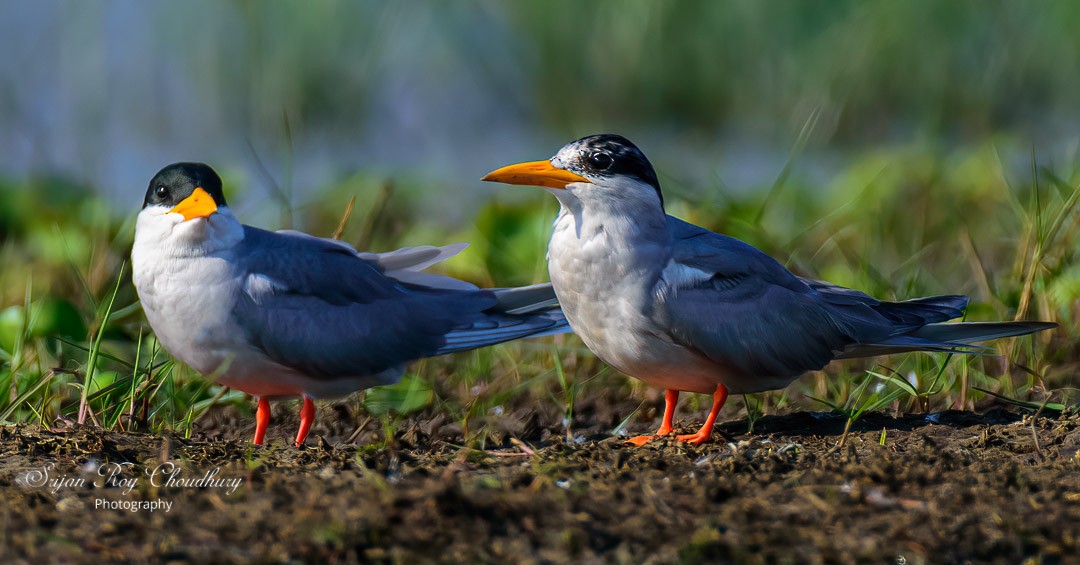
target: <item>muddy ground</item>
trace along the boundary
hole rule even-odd
[[[405,422],[390,444],[369,442],[378,432],[364,433],[351,445],[321,421],[305,449],[291,449],[284,438],[293,429],[287,417],[275,422],[269,447],[253,449],[241,437],[251,429],[244,415],[222,411],[198,439],[83,429],[58,432],[27,426],[0,427],[0,527],[4,562],[98,562],[115,559],[139,561],[518,562],[979,563],[1080,562],[1080,416],[1025,416],[994,408],[981,415],[962,411],[896,418],[870,413],[857,422],[843,447],[836,448],[845,420],[833,414],[803,413],[761,418],[750,435],[745,421],[729,421],[719,427],[728,438],[698,448],[661,440],[638,450],[604,434],[579,431],[575,440],[537,427],[485,450],[461,448],[460,431],[438,420]],[[195,480],[219,468],[211,486],[164,484],[174,461],[182,479]],[[169,501],[170,511],[98,506]],[[701,419],[689,418],[679,428],[691,432]],[[121,470],[110,486],[101,474]],[[322,410],[321,418],[335,418],[334,410]],[[633,425],[645,432],[650,422]]]

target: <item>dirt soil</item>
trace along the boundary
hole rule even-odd
[[[201,439],[83,429],[54,432],[30,426],[0,426],[0,558],[3,562],[202,561],[227,562],[616,562],[879,563],[1018,562],[1080,563],[1080,415],[1031,418],[995,408],[986,413],[952,412],[897,418],[871,413],[858,421],[842,447],[836,448],[845,422],[839,415],[811,413],[764,417],[748,435],[746,421],[730,421],[719,427],[727,437],[699,448],[662,440],[639,449],[600,433],[580,433],[571,439],[539,429],[484,451],[460,447],[460,433],[436,420],[407,422],[391,442],[348,444],[341,438],[315,436],[299,451],[286,444],[287,423],[267,448],[253,448],[240,437],[251,429],[240,422],[233,437],[216,437],[211,425]],[[153,502],[172,504],[166,508],[99,507]],[[680,431],[691,431],[701,420],[687,420]],[[207,484],[193,483],[218,469]]]

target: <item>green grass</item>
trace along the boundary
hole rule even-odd
[[[834,364],[825,371],[807,375],[788,388],[730,403],[722,419],[828,407],[856,419],[867,410],[922,412],[951,408],[970,410],[1003,397],[1031,410],[1077,406],[1076,373],[1080,343],[1080,265],[1075,250],[1080,171],[1072,162],[1047,170],[1029,152],[1030,172],[1012,175],[1001,163],[1016,159],[1019,148],[990,143],[943,152],[929,145],[872,150],[853,155],[844,171],[815,185],[779,170],[776,183],[733,196],[716,187],[683,187],[664,175],[670,213],[757,244],[799,273],[858,288],[885,300],[955,292],[973,296],[967,320],[1035,318],[1061,323],[1059,331],[997,343],[1003,357],[915,354]],[[49,426],[82,419],[111,429],[192,432],[192,423],[214,405],[250,403],[241,393],[226,392],[168,358],[142,317],[126,264],[133,234],[133,212],[111,210],[91,192],[46,178],[24,184],[0,183],[0,198],[10,205],[1,224],[0,260],[7,266],[0,274],[0,420]],[[483,449],[496,418],[510,411],[543,410],[564,417],[567,433],[573,432],[579,399],[599,395],[639,405],[645,385],[606,369],[572,336],[526,341],[415,363],[402,383],[355,397],[358,410],[380,422],[391,435],[406,415],[420,411],[439,412],[460,425],[470,440]],[[544,280],[545,242],[557,204],[540,191],[533,197],[496,198],[478,210],[475,223],[455,233],[425,233],[426,243],[475,242],[465,254],[441,266],[446,273],[487,285],[524,284]],[[346,180],[293,213],[299,227],[326,237],[341,226],[341,210],[357,195],[357,209],[341,231],[344,239],[378,251],[418,242],[416,233],[391,227],[408,224],[413,213],[407,201],[395,203],[393,193]],[[684,404],[703,411],[707,402],[697,399]],[[799,169],[798,151],[790,166]],[[698,199],[678,195],[712,194]]]

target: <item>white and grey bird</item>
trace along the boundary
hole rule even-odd
[[[466,245],[407,248],[388,253],[360,253],[345,243],[292,231],[272,232],[241,224],[227,206],[220,178],[212,168],[200,163],[177,163],[163,168],[150,182],[137,223],[132,257],[134,281],[145,313],[161,344],[177,359],[223,384],[259,398],[254,443],[262,444],[270,416],[268,398],[303,397],[297,446],[303,443],[314,417],[313,398],[342,396],[360,389],[397,382],[407,363],[420,358],[473,349],[515,339],[570,331],[549,284],[507,289],[481,289],[458,279],[419,272],[460,252]]]
[[[488,174],[483,180],[544,187],[559,200],[561,207],[548,248],[549,277],[572,329],[597,356],[621,372],[666,389],[665,415],[658,433],[629,440],[638,446],[670,432],[679,390],[711,394],[715,402],[700,432],[676,438],[699,444],[709,439],[716,416],[729,393],[749,393],[783,388],[804,372],[820,369],[834,359],[873,356],[918,350],[975,353],[988,351],[972,343],[1054,328],[1054,323],[1028,322],[942,323],[961,316],[968,299],[963,296],[937,296],[897,302],[881,301],[859,291],[796,276],[772,258],[748,244],[666,215],[659,182],[650,162],[634,144],[619,135],[593,135],[567,144],[552,159],[509,166]]]

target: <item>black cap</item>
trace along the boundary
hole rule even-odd
[[[578,150],[580,157],[576,162],[568,163],[570,169],[594,177],[600,177],[621,175],[633,177],[653,187],[663,206],[663,197],[658,179],[652,165],[640,149],[623,136],[612,134],[599,134],[584,137],[569,144]]]
[[[193,193],[196,188],[201,188],[211,196],[217,206],[226,206],[221,180],[217,173],[208,165],[201,163],[180,162],[169,165],[160,170],[150,182],[144,200],[144,208],[157,205],[171,207],[175,206]]]

